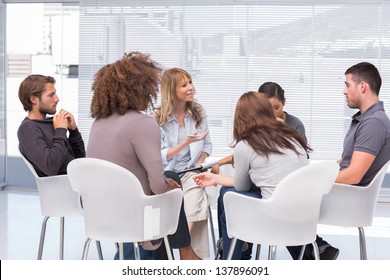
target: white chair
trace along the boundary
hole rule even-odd
[[[44,217],[42,224],[37,260],[41,260],[42,258],[43,250],[48,219],[51,217],[60,217],[60,244],[59,259],[64,260],[64,231],[65,217],[74,216],[82,216],[83,214],[80,204],[80,195],[72,189],[67,175],[62,175],[43,177],[39,177],[31,163],[22,155],[24,161],[35,178],[37,186],[41,208],[41,212]],[[103,258],[101,250],[100,243],[97,242],[99,258]]]
[[[130,242],[134,243],[136,259],[140,259],[138,243],[163,238],[169,259],[173,259],[167,236],[174,233],[177,229],[180,209],[182,202],[182,191],[177,189],[158,195],[148,196],[144,194],[141,184],[135,175],[128,170],[116,164],[103,160],[92,158],[80,158],[70,162],[67,169],[69,179],[74,190],[81,194],[83,208],[86,234],[87,238],[84,248],[82,258],[86,260],[91,239],[119,243],[120,260],[124,258],[123,247],[123,242]]]
[[[268,259],[275,259],[276,255],[276,246],[293,246],[313,243],[315,259],[319,260],[319,255],[318,248],[315,242],[317,230],[317,224],[322,196],[329,191],[336,178],[339,168],[337,162],[323,162],[309,165],[299,169],[287,175],[277,186],[271,198],[267,199],[257,199],[233,192],[226,193],[224,197],[224,201],[227,229],[228,234],[232,241],[228,254],[228,259],[231,259],[237,239],[257,244],[266,244],[270,245]],[[302,258],[303,253],[303,247],[300,258]]]
[[[217,185],[219,186],[211,186],[206,188],[206,191],[208,198],[209,222],[209,225],[212,238],[214,253],[214,257],[217,258],[218,256],[217,240],[215,234],[213,219],[211,208],[211,206],[217,204],[219,196],[221,185]],[[225,164],[220,166],[219,174],[221,174],[234,177],[234,167],[230,164]]]
[[[218,199],[219,195],[220,186],[210,186],[212,187],[207,187],[206,190],[208,200],[208,204],[209,220],[208,218],[212,242],[214,252],[214,256],[218,255],[217,254],[217,240],[215,235],[213,218],[211,208],[211,206],[217,204]]]
[[[364,228],[372,225],[376,204],[381,186],[388,167],[390,163],[390,160],[380,169],[369,185],[360,187],[351,185],[339,184],[334,184],[330,192],[324,196],[321,206],[319,222],[321,224],[346,227],[357,227],[359,232],[360,259],[365,260],[367,259],[367,255]]]

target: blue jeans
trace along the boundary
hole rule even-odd
[[[234,187],[226,187],[222,186],[220,190],[220,194],[218,200],[218,204],[217,208],[218,214],[218,219],[219,233],[221,238],[222,236],[223,246],[222,259],[226,261],[232,239],[228,237],[226,226],[226,220],[223,202],[223,198],[226,193],[230,191],[237,192]],[[248,249],[242,252],[242,247],[244,242],[241,240],[237,240],[235,248],[233,253],[232,260],[246,260],[251,259],[251,256],[253,244],[248,242]],[[259,190],[246,192],[239,192],[240,194],[252,197],[262,199],[260,188]]]
[[[286,246],[286,247],[290,254],[293,259],[296,260],[300,257],[299,256],[302,246]],[[313,248],[312,244],[307,244],[305,249],[304,254],[302,259],[305,260],[314,260],[314,257]],[[317,235],[316,238],[316,242],[319,249],[324,248],[328,246],[330,246],[330,244],[321,237]]]
[[[124,248],[124,259],[127,260],[135,260],[134,247],[133,243],[125,243],[123,244]],[[139,246],[141,260],[152,260],[153,258],[153,251],[149,251],[142,248],[142,246]],[[119,254],[118,249],[114,257],[114,260],[119,260]]]

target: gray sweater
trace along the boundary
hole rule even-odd
[[[249,191],[251,187],[251,181],[255,185],[260,188],[263,198],[269,198],[277,185],[285,176],[291,172],[308,164],[306,152],[300,145],[295,144],[296,148],[300,155],[297,155],[293,150],[287,149],[280,149],[285,154],[278,154],[274,153],[270,154],[268,158],[255,152],[251,146],[244,141],[239,141],[234,149],[234,162],[235,169],[234,186],[237,191]]]
[[[90,133],[87,151],[87,156],[106,160],[117,164],[131,171],[140,181],[146,195],[163,193],[166,189],[163,173],[163,167],[161,155],[160,130],[158,124],[152,117],[134,110],[129,110],[123,115],[114,114],[106,118],[98,118],[93,123]]]
[[[54,129],[52,118],[48,118],[44,120],[31,120],[26,117],[19,126],[17,134],[19,142],[19,149],[21,153],[33,166],[39,176],[51,176],[64,174],[68,173],[66,169],[69,162],[75,158],[85,157],[85,146],[81,135],[78,129],[69,132],[69,139],[67,136],[67,130],[63,128]]]

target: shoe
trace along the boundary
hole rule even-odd
[[[331,246],[327,246],[324,251],[320,254],[320,260],[336,260],[338,257],[339,253],[339,249],[336,248]]]
[[[216,243],[217,249],[217,253],[215,257],[215,260],[221,260],[222,258],[223,251],[222,238],[221,238],[217,240],[217,245]]]
[[[220,260],[222,259],[223,249],[223,242],[222,238],[221,238],[217,240],[217,245],[216,243],[217,249],[217,255],[215,256],[215,260]],[[247,242],[244,242],[242,248],[242,252],[246,252],[244,251],[248,250],[249,246]]]

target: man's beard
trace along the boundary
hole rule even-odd
[[[40,101],[39,108],[40,113],[45,115],[47,114],[52,115],[56,113],[56,108],[53,109],[49,107],[44,106]]]

